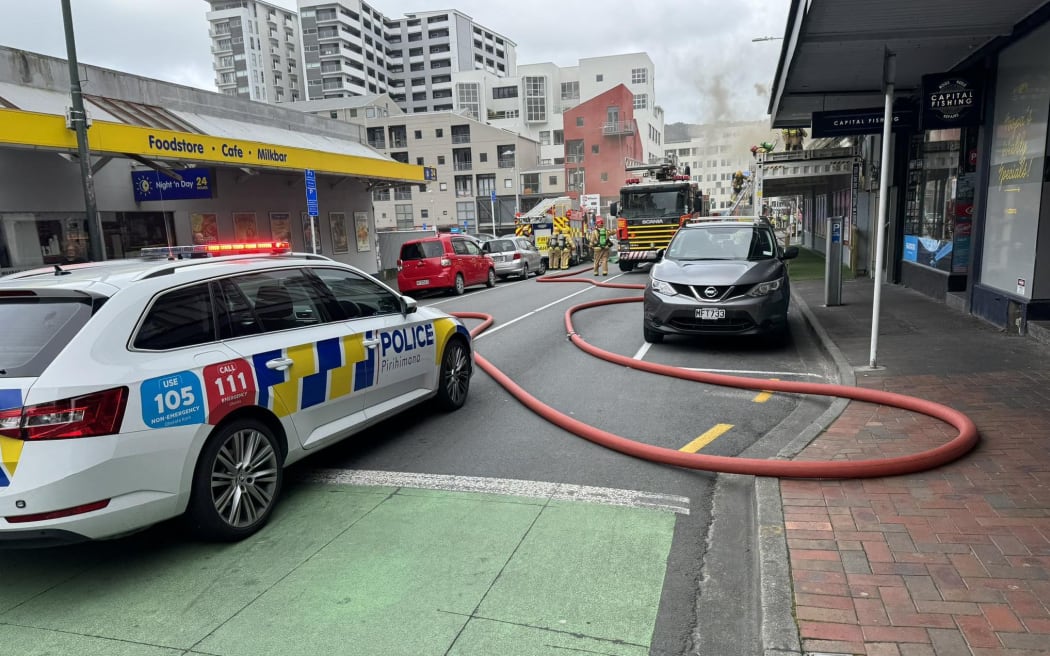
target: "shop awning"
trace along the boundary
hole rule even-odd
[[[792,0],[786,30],[768,109],[774,128],[809,126],[812,112],[845,109],[878,108],[883,106],[882,85],[884,48],[896,53],[896,85],[898,92],[906,94],[920,88],[922,75],[950,71],[997,38],[1009,36],[1017,24],[1046,4],[1048,0],[921,0]]]
[[[146,160],[203,165],[222,165],[243,168],[297,172],[312,169],[317,173],[418,184],[427,182],[435,176],[423,167],[394,161],[358,142],[271,126],[141,105],[123,107],[88,102],[88,113],[92,120],[88,135],[91,153],[100,155],[133,157]],[[30,111],[23,107],[13,109],[10,90],[0,89],[0,99],[7,100],[0,109],[0,145],[48,149],[73,153],[77,150],[76,133],[67,127],[63,104],[56,103],[55,92],[22,89],[20,99],[45,111]]]

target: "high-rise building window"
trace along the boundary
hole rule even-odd
[[[457,85],[457,103],[460,109],[464,109],[468,111],[469,115],[476,120],[480,120],[480,92],[478,83],[461,83]]]
[[[525,98],[526,122],[546,122],[547,118],[547,97],[546,78],[539,76],[527,76],[523,78],[525,93]]]
[[[398,229],[405,230],[414,228],[412,204],[395,204],[395,215]]]
[[[648,73],[647,68],[633,68],[631,75],[631,84],[646,84],[648,80]]]
[[[633,105],[634,109],[648,109],[648,94],[638,94],[634,96],[634,100]]]
[[[579,81],[574,81],[570,82],[561,82],[561,101],[578,101],[580,96],[579,85]]]

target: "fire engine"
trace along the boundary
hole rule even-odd
[[[544,260],[548,260],[548,242],[555,228],[568,234],[575,244],[570,265],[574,266],[590,257],[590,247],[587,239],[588,229],[587,218],[580,209],[574,208],[575,202],[568,196],[546,199],[535,207],[516,219],[515,235],[531,237]]]
[[[658,163],[627,167],[625,171],[636,176],[627,178],[621,188],[619,202],[611,203],[610,212],[616,219],[616,234],[618,245],[618,262],[620,270],[626,272],[633,270],[640,263],[657,261],[659,251],[666,247],[683,221],[694,216],[704,216],[708,214],[707,200],[699,189],[697,183],[690,180],[688,167],[681,173],[675,158],[669,157]]]

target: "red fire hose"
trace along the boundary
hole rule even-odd
[[[847,479],[899,475],[929,470],[960,458],[975,447],[979,439],[976,424],[963,413],[944,405],[910,396],[877,390],[832,384],[767,380],[693,371],[671,366],[650,363],[603,350],[586,342],[573,328],[572,315],[578,311],[604,305],[639,302],[643,297],[635,296],[587,302],[569,308],[565,314],[565,326],[571,341],[584,351],[607,361],[647,372],[710,384],[762,391],[777,391],[838,397],[899,408],[923,414],[946,422],[958,430],[958,436],[941,446],[911,455],[855,461],[781,461],[696,454],[640,443],[583,423],[541,402],[518,385],[481,355],[474,353],[477,364],[523,404],[542,417],[568,431],[605,447],[642,459],[688,468],[717,472],[775,477]],[[572,278],[579,270],[540,278],[539,282],[585,282],[603,287],[643,290],[643,284],[603,283],[584,278]],[[490,315],[472,312],[456,312],[455,316],[466,319],[482,319],[483,323],[471,330],[472,336],[478,336],[494,322]]]

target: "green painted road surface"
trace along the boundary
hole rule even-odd
[[[357,654],[372,656],[592,654],[642,656],[649,653],[676,517],[667,511],[538,498],[391,487],[372,487],[290,482],[268,528],[245,542],[223,545],[197,543],[184,538],[174,523],[121,540],[48,550],[0,552],[0,653],[22,656],[65,655],[148,656],[196,654],[231,656]]]

